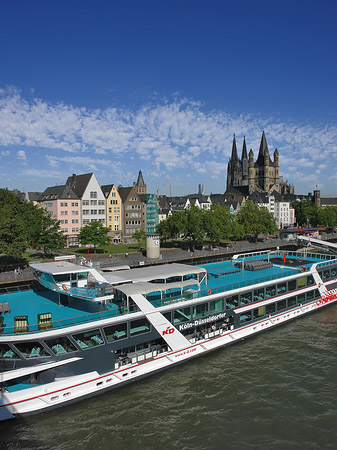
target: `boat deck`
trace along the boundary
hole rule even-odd
[[[47,290],[29,291],[0,295],[0,302],[8,302],[11,311],[3,315],[2,334],[14,334],[14,317],[19,316],[28,316],[29,332],[38,332],[38,315],[42,313],[51,313],[53,328],[67,327],[76,324],[90,322],[104,318],[109,318],[124,314],[128,312],[120,304],[109,302],[104,306],[105,310],[97,312],[85,311],[83,307],[65,306],[51,300],[54,293]],[[328,261],[332,258],[328,255],[312,255],[301,258],[295,254],[287,255],[286,262],[283,261],[282,255],[274,255],[269,261],[273,263],[272,267],[257,271],[243,270],[241,264],[242,259],[199,265],[207,270],[207,276],[200,286],[200,291],[194,290],[192,294],[194,298],[238,288],[290,276],[300,272],[303,267],[309,269],[313,263]],[[167,296],[162,298],[147,296],[148,300],[152,302],[155,307],[188,299],[187,295],[183,297],[176,291]],[[266,254],[253,256],[246,256],[244,262],[254,259],[266,260]],[[85,300],[81,300],[82,306]]]

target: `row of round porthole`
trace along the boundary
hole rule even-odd
[[[55,396],[50,397],[50,401],[54,402],[60,399],[58,395]],[[67,397],[71,396],[71,392],[69,391],[63,394],[63,398],[67,398]],[[109,378],[105,380],[105,384],[108,384],[112,382],[114,380],[111,378]],[[96,383],[97,388],[98,387],[104,385],[104,381],[100,381]],[[129,375],[129,373],[130,372],[126,372],[122,374],[122,377],[125,377]],[[136,370],[132,370],[130,373],[131,374],[133,375],[134,374],[138,371]]]

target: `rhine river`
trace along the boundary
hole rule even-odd
[[[0,435],[1,449],[142,449],[337,449],[337,309],[336,305],[310,315],[227,348],[218,350],[212,353],[143,380],[68,407],[14,421],[0,424]]]

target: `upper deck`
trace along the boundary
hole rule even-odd
[[[336,263],[336,259],[330,255],[302,254],[290,252],[283,253],[260,252],[252,254],[238,255],[232,260],[193,266],[182,264],[173,264],[151,267],[118,271],[108,274],[102,273],[68,263],[55,269],[55,265],[36,265],[37,276],[47,289],[36,291],[30,291],[0,295],[0,302],[7,302],[10,312],[3,314],[2,335],[8,335],[19,332],[34,333],[48,329],[57,329],[133,313],[139,310],[132,300],[132,294],[142,294],[156,307],[163,306],[188,300],[193,300],[213,294],[233,291],[237,289],[301,274],[304,269],[308,272],[313,264],[328,265]],[[256,259],[271,266],[257,271],[244,269],[246,265]],[[26,318],[26,323],[21,321],[18,329],[17,318]],[[40,324],[38,317],[45,319]]]

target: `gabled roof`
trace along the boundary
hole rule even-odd
[[[28,192],[26,195],[27,200],[30,201],[34,202],[38,202],[42,201],[42,197],[43,193],[41,192]]]
[[[84,174],[78,175],[74,174],[67,179],[66,184],[67,185],[81,198],[83,195],[87,186],[90,181],[91,177],[95,174],[91,173],[87,173],[89,174]]]
[[[44,201],[54,199],[79,199],[78,195],[68,186],[66,185],[58,185],[60,186],[55,186],[46,188],[44,192],[43,191],[41,200]]]
[[[132,187],[119,187],[118,190],[120,196],[123,204],[129,195],[131,190],[134,189],[133,185]],[[136,189],[135,192],[136,194]]]
[[[102,189],[103,194],[105,197],[106,198],[108,197],[113,187],[115,187],[115,185],[114,184],[111,184],[107,185],[101,186],[101,191]]]

